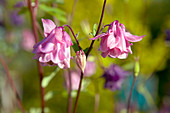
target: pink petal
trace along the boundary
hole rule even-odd
[[[125,53],[122,54],[117,57],[120,59],[126,59],[128,55],[129,54],[125,52]]]
[[[104,59],[107,55],[108,55],[109,51],[105,52],[102,52],[101,55]]]
[[[142,38],[146,35],[140,36],[132,35],[131,33],[127,32],[125,32],[125,36],[126,40],[127,40],[131,42],[137,42],[141,40],[142,40]]]
[[[67,43],[67,47],[69,47],[73,45],[73,44],[70,37],[67,33],[67,32],[64,31],[63,37],[66,43]]]
[[[42,21],[44,29],[44,34],[46,38],[48,35],[56,26],[53,21],[52,21],[49,19],[42,19]]]
[[[97,36],[90,39],[88,40],[95,40],[101,37],[103,37],[107,35],[107,33],[103,33],[99,35],[97,35]]]
[[[119,56],[121,53],[120,49],[116,48],[109,50],[109,57],[115,58]]]
[[[55,30],[55,37],[57,41],[62,42],[63,42],[63,28],[61,27],[56,27]]]
[[[51,59],[51,53],[46,53],[48,54],[41,54],[40,58],[39,56],[39,61],[43,63],[49,62]]]
[[[39,46],[39,50],[44,53],[51,52],[54,48],[55,45],[54,44],[49,42],[50,43],[46,43]]]
[[[103,52],[106,52],[108,50],[107,39],[109,37],[106,36],[101,38],[100,47],[99,49]]]
[[[59,43],[57,43],[56,51],[55,49],[52,53],[52,59],[51,57],[52,62],[54,62],[56,64],[60,62],[61,62],[58,56],[58,53],[61,48]]]
[[[111,49],[117,46],[120,40],[120,38],[118,37],[114,37],[114,33],[113,35],[109,35],[107,39],[107,46]]]

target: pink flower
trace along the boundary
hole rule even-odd
[[[68,72],[65,72],[64,77],[65,75],[65,85],[68,91],[70,87],[68,86],[70,86],[69,81],[69,75],[71,78],[71,86],[72,90],[78,90],[79,85],[80,81],[80,77],[81,73],[80,71],[70,71],[70,76]],[[82,87],[83,89],[83,86]]]
[[[24,50],[28,51],[32,51],[33,48],[32,48],[35,43],[34,35],[33,34],[30,30],[26,29],[25,28],[22,32],[22,37],[21,46],[22,46]]]
[[[86,65],[84,72],[84,77],[89,77],[96,73],[96,66],[95,62],[89,61],[88,62],[87,60]]]
[[[137,36],[133,35],[128,32],[125,31],[125,26],[123,24],[119,23],[119,21],[117,20],[113,22],[112,22],[109,27],[107,32],[96,36],[97,37],[95,37],[90,40],[95,40],[101,37],[101,41],[99,50],[103,51],[101,55],[105,58],[108,54],[109,57],[116,58],[124,59],[127,58],[129,51],[132,55],[131,47],[132,43],[128,43],[131,42],[137,42],[141,40],[145,36]]]
[[[42,65],[46,66],[47,65],[57,65],[61,68],[69,68],[70,66],[70,46],[72,46],[73,45],[71,39],[69,35],[65,32],[63,27],[57,27],[51,20],[47,19],[42,19],[44,29],[44,33],[45,37],[43,40],[36,44],[35,44],[33,48],[34,48],[33,53],[35,53],[34,59],[36,59],[42,63]]]

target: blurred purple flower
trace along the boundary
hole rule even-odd
[[[22,48],[26,50],[27,51],[32,51],[33,47],[33,46],[35,43],[34,35],[33,34],[31,30],[25,29],[22,31],[22,39],[21,44]]]
[[[15,11],[11,13],[10,16],[12,24],[17,25],[21,25],[23,23],[23,19],[20,15],[19,16],[17,11],[16,11]]]
[[[109,89],[113,91],[118,90],[121,88],[122,84],[123,83],[125,78],[129,75],[130,75],[130,72],[126,71],[125,71],[120,67],[117,65],[112,64],[109,68],[105,70],[104,74],[101,76],[105,78],[105,83],[104,87]]]
[[[166,35],[166,41],[170,41],[170,29],[165,31]]]
[[[101,50],[102,54],[101,54],[104,58],[108,55],[109,57],[123,59],[127,58],[129,52],[130,53],[132,54],[131,47],[133,44],[129,42],[137,42],[141,40],[145,36],[139,36],[133,35],[129,32],[126,32],[125,30],[125,26],[123,24],[119,23],[119,21],[117,20],[113,22],[109,25],[108,31],[105,33],[103,33],[89,40],[95,40],[101,37],[100,47],[99,49]]]
[[[65,85],[67,89],[68,91],[70,87],[69,86],[69,75],[70,77],[71,76],[72,90],[78,90],[80,79],[81,72],[79,71],[70,71],[70,72],[70,76],[69,73],[67,72],[64,73],[65,79]]]
[[[84,75],[85,77],[89,77],[96,73],[96,66],[95,62],[89,61],[86,62],[85,72],[84,70]]]
[[[0,5],[5,5],[6,4],[6,0],[0,0]]]
[[[19,1],[21,2],[17,2],[14,6],[16,8],[21,8],[26,6],[27,5],[25,1]]]

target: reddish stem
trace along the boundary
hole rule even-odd
[[[32,24],[34,37],[35,38],[35,42],[38,43],[38,32],[36,24],[36,9],[38,6],[38,0],[35,1],[35,7],[32,7],[31,4],[31,0],[28,0],[28,5],[30,12]],[[42,84],[43,76],[43,70],[42,66],[41,66],[39,61],[37,61],[38,68],[40,80],[40,84],[41,96],[41,105],[42,113],[44,113],[45,103],[44,96],[45,94],[44,89],[41,84]]]
[[[133,90],[134,85],[136,80],[136,76],[134,76],[133,82],[131,88],[128,99],[127,109],[127,113],[129,113],[130,109],[130,102]]]
[[[82,82],[83,78],[83,73],[81,71],[81,76],[78,90],[77,95],[75,102],[75,104],[74,108],[73,113],[76,113],[78,101],[81,89]]]
[[[106,0],[104,0],[104,2],[101,16],[99,23],[99,25],[97,31],[95,35],[96,37],[99,33],[99,29],[100,29],[103,17],[106,4]],[[86,55],[86,57],[87,59],[90,52],[91,51],[95,40],[94,39],[91,43],[91,44]]]
[[[15,86],[12,79],[11,75],[9,74],[9,70],[4,60],[3,59],[3,58],[0,53],[0,61],[5,71],[10,85],[12,90],[14,93],[19,107],[22,113],[25,113],[25,110],[23,106],[20,98]]]
[[[68,69],[68,73],[69,71],[68,76],[69,76],[68,79],[69,77],[69,82],[68,95],[68,100],[67,113],[71,113],[72,109],[72,95],[71,97],[72,87],[71,74],[70,69]]]
[[[74,36],[74,37],[79,48],[80,51],[81,49],[81,48],[76,36],[75,35],[72,29],[69,25],[63,25],[63,27],[67,26],[71,31],[73,36]]]
[[[78,101],[80,93],[82,82],[83,78],[83,74],[81,71],[81,76],[78,90],[76,99],[74,108],[74,112],[72,113],[76,113]],[[106,3],[106,0],[104,0],[104,2],[101,16],[99,23],[99,25],[95,36],[97,36],[98,35],[101,24],[103,17]],[[93,40],[87,53],[86,58],[87,59],[90,52],[94,43],[94,40]],[[77,38],[76,41],[78,42]],[[80,47],[80,49],[81,49],[81,48]]]

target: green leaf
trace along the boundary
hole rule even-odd
[[[72,46],[75,52],[76,54],[78,50],[79,52],[79,48],[76,42],[73,42],[73,46]]]
[[[43,78],[42,83],[43,84],[41,84],[43,88],[47,87],[49,83],[54,77],[56,74],[60,69],[61,68],[58,68],[48,76]]]
[[[44,98],[46,102],[47,101],[53,97],[54,93],[53,91],[49,91],[45,96]]]
[[[58,8],[52,7],[50,7],[44,4],[40,4],[39,7],[40,9],[51,15],[56,17],[57,19],[63,22],[66,22],[66,18],[65,15],[66,13],[62,10]]]
[[[86,56],[87,56],[87,53],[89,49],[89,47],[87,47],[87,48],[83,50]]]
[[[28,10],[28,8],[26,7],[22,7],[18,13],[18,15],[20,15],[25,14]]]
[[[92,31],[93,36],[95,36],[97,31],[97,24],[94,24],[93,27],[93,33]]]

